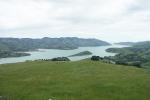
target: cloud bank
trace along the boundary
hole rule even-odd
[[[98,38],[100,39],[114,42],[119,41],[135,41],[150,40],[150,1],[148,0],[0,0],[0,37],[24,37],[39,38],[48,36],[49,37],[58,37],[75,36],[87,38]]]

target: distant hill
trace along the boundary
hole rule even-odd
[[[46,38],[39,39],[23,38],[22,39],[16,38],[0,38],[0,50],[4,50],[21,51],[25,51],[32,50],[40,48],[49,49],[75,49],[79,47],[94,46],[100,46],[111,45],[107,42],[95,39],[86,39],[73,37],[59,38],[52,38],[44,37]]]
[[[130,46],[135,45],[145,45],[150,43],[150,41],[144,41],[140,42],[119,42],[114,44],[125,45],[132,45]]]
[[[102,46],[111,45],[107,42],[96,39],[86,39],[73,37],[57,38],[52,38],[44,37],[46,38],[38,39],[24,38],[18,39],[20,38],[0,38],[0,50],[1,54],[6,57],[8,56],[9,57],[6,53],[6,56],[5,55],[4,51],[6,51],[10,53],[11,52],[11,53],[20,51],[22,52],[31,50],[35,50],[40,48],[45,49],[61,49],[65,50],[72,49],[77,49],[79,47],[96,46]],[[2,57],[0,54],[0,58]],[[8,54],[10,55],[12,54]]]
[[[136,43],[134,42],[119,42],[114,44],[125,45],[134,45]]]
[[[150,41],[143,41],[145,42],[141,42],[133,43],[135,44],[131,46],[133,47],[118,48],[110,48],[106,50],[108,52],[119,53],[113,57],[110,57],[112,60],[119,64],[132,65],[133,65],[146,68],[150,68]]]
[[[133,45],[135,46],[139,46],[150,47],[150,41],[143,41],[141,42],[137,42]]]

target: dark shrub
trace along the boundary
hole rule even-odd
[[[116,64],[125,65],[129,65],[124,61],[116,61]]]
[[[93,56],[92,55],[91,60],[96,61],[98,61],[102,58],[98,56]]]
[[[52,58],[51,61],[70,61],[70,59],[66,57],[59,57],[55,58]]]
[[[135,61],[133,62],[129,62],[128,65],[133,66],[137,66],[135,67],[141,68],[141,62],[139,61]]]

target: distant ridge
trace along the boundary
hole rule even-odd
[[[119,42],[114,44],[125,45],[134,45],[136,43],[134,42]]]
[[[125,45],[132,45],[130,46],[139,45],[143,45],[150,44],[150,41],[143,41],[139,42],[119,42],[114,44]]]
[[[26,51],[36,49],[42,48],[47,49],[75,49],[79,47],[94,46],[101,46],[110,45],[110,43],[100,40],[96,39],[86,39],[74,37],[69,37],[53,38],[46,37],[39,39],[23,38],[0,38],[0,50],[5,49],[5,50],[22,51]]]

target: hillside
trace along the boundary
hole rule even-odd
[[[6,100],[46,100],[50,99],[55,100],[149,100],[150,96],[150,84],[149,86],[150,80],[150,70],[127,66],[115,65],[107,64],[99,62],[84,60],[85,61],[69,62],[59,62],[43,61],[27,62],[23,63],[11,64],[0,65],[0,95]]]
[[[131,46],[133,47],[118,48],[110,48],[106,50],[108,52],[119,53],[113,57],[111,57],[109,58],[119,64],[131,65],[135,65],[139,67],[150,68],[150,41],[146,41],[144,42],[138,42],[133,45]]]

